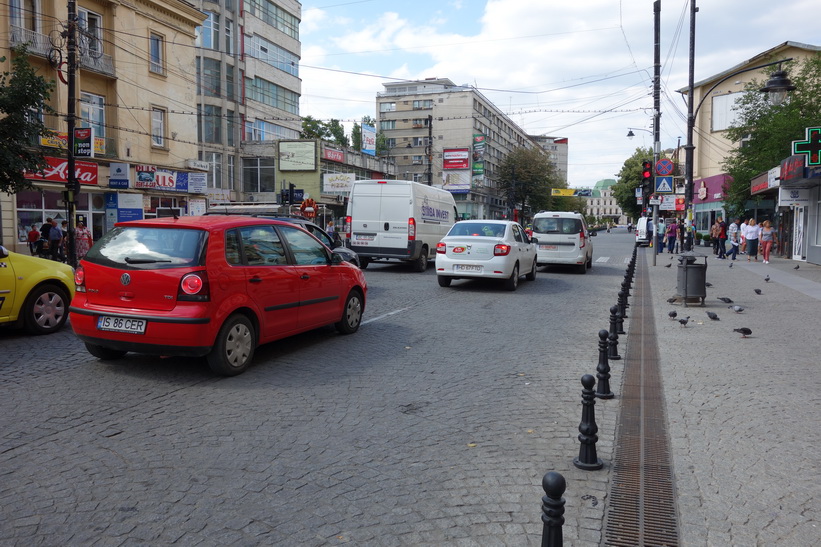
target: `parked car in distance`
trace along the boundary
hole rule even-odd
[[[345,335],[358,331],[365,305],[367,288],[363,272],[344,260],[303,229],[290,223],[246,216],[209,215],[139,220],[119,223],[94,245],[75,271],[76,294],[70,308],[71,326],[91,354],[103,360],[120,358],[128,352],[170,356],[205,356],[212,371],[232,377],[248,369],[256,346],[330,324]]]
[[[539,240],[537,252],[537,262],[539,266],[562,265],[569,265],[576,266],[578,272],[584,274],[593,265],[593,246],[590,238],[596,235],[595,231],[589,230],[583,215],[573,212],[542,211],[534,215],[533,222],[533,236]]]
[[[68,307],[75,290],[73,270],[68,264],[14,252],[0,245],[0,323],[24,328],[30,334],[51,334],[61,329],[68,318]]]
[[[651,243],[653,231],[652,219],[648,217],[640,217],[637,222],[635,230],[635,240],[637,246],[647,246]]]
[[[518,288],[519,279],[523,272],[527,280],[535,280],[537,271],[536,250],[537,240],[529,238],[522,227],[516,222],[501,220],[471,220],[456,222],[446,235],[438,244],[436,250],[436,269],[438,284],[443,287],[449,287],[453,279],[472,278],[483,278],[502,279],[507,290],[514,291]]]

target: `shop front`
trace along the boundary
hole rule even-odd
[[[791,237],[788,245],[789,258],[805,261],[815,264],[821,264],[821,222],[819,218],[821,214],[821,165],[805,166],[806,155],[800,154],[789,157],[782,161],[780,170],[779,209],[785,211],[785,227],[789,228]]]

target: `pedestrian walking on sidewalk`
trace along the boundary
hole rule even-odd
[[[772,224],[769,220],[765,220],[762,224],[760,232],[760,242],[762,250],[763,262],[767,265],[769,262],[771,249],[778,243],[776,231],[772,226]]]
[[[759,239],[761,228],[752,217],[748,222],[748,227],[746,232],[748,263],[752,257],[758,262],[758,255]]]
[[[720,230],[720,223],[721,217],[717,217],[716,221],[715,221],[710,230],[710,235],[711,241],[713,248],[713,254],[716,255],[718,254],[718,241]]]
[[[673,254],[677,238],[678,228],[678,223],[674,220],[667,227],[665,237],[667,241],[668,254]]]
[[[748,220],[744,220],[744,222],[739,226],[740,234],[740,254],[746,254],[746,250],[747,245],[746,236],[747,230],[749,227]]]
[[[727,256],[732,257],[731,260],[736,260],[738,254],[740,243],[740,227],[741,223],[739,218],[737,218],[727,226],[728,239],[730,246],[727,252]]]

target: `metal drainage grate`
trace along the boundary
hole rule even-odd
[[[652,546],[678,546],[677,513],[660,373],[657,342],[650,289],[646,276],[646,262],[643,256],[637,262],[636,279],[630,311],[633,319],[630,325],[629,340],[624,362],[623,400],[618,425],[611,486],[605,529],[605,545],[619,547]]]

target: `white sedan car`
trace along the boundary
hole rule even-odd
[[[516,222],[500,220],[471,220],[457,222],[437,245],[436,270],[439,286],[448,287],[453,279],[468,278],[493,278],[505,280],[505,288],[511,291],[516,290],[520,276],[524,272],[528,280],[535,280],[537,265],[537,240],[529,238],[522,227]]]

